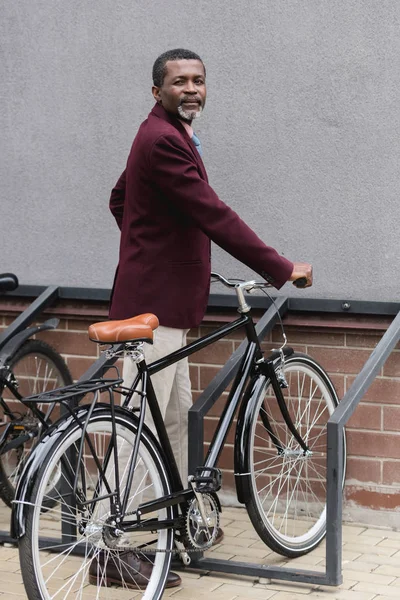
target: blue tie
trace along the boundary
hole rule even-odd
[[[196,148],[199,153],[201,157],[202,155],[202,150],[201,143],[199,139],[195,133],[193,132],[192,138],[191,138],[196,147]]]

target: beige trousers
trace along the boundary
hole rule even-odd
[[[191,388],[189,374],[188,359],[186,358],[155,374],[151,379],[164,421],[184,487],[187,487],[188,467],[188,411],[192,404]],[[155,332],[153,345],[145,345],[145,357],[148,364],[186,345],[186,335],[188,330],[177,329],[160,326]],[[139,457],[129,495],[127,511],[134,511],[143,500],[150,500],[155,499],[153,486],[142,458]],[[132,444],[124,440],[122,432],[118,439],[117,451],[119,463],[120,489],[123,494],[127,483],[128,471],[133,449]],[[128,356],[124,358],[123,371],[124,386],[130,386],[137,374],[136,363]],[[96,517],[102,522],[110,515],[110,503],[108,499],[97,503]],[[115,485],[114,476],[114,466],[112,461],[106,472],[107,480],[113,490]],[[149,407],[147,407],[145,422],[156,436],[154,424],[151,416]],[[131,402],[131,406],[139,406],[139,395],[133,395]],[[129,544],[129,535],[124,543]]]
[[[151,379],[164,421],[184,487],[187,485],[188,469],[188,411],[192,405],[191,385],[190,381],[188,359],[186,358],[154,374]],[[187,330],[159,326],[154,333],[154,345],[145,344],[145,356],[147,365],[186,345]],[[137,373],[136,365],[128,355],[124,360],[123,369],[124,386],[130,386]],[[155,434],[155,429],[149,408],[147,409],[145,422]],[[136,405],[138,398],[132,398],[131,404]]]

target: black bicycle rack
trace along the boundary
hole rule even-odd
[[[355,410],[358,404],[392,351],[400,339],[400,311],[396,316],[351,386],[329,419],[327,427],[327,522],[326,545],[326,568],[324,572],[285,567],[279,567],[205,557],[202,553],[197,553],[189,567],[204,571],[209,571],[320,585],[337,586],[342,583],[342,516],[343,444],[343,429]],[[234,377],[239,367],[241,356],[248,341],[245,340],[201,395],[189,411],[189,473],[194,473],[197,466],[204,462],[204,418]],[[261,341],[274,325],[277,319],[276,308],[271,306],[256,326],[257,335]],[[275,302],[281,315],[290,312],[292,301],[286,298],[280,297]],[[329,301],[333,308],[340,301]],[[391,314],[388,305],[384,314]],[[174,569],[178,568],[178,563],[174,563]],[[297,299],[293,303],[296,307]]]

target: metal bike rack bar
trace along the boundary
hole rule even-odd
[[[343,429],[363,396],[372,383],[380,369],[400,339],[400,312],[399,312],[330,418],[327,427],[327,523],[326,546],[326,572],[306,570],[208,558],[197,553],[190,567],[203,571],[210,571],[313,584],[334,586],[342,584],[342,499]],[[189,412],[189,472],[194,472],[194,469],[204,461],[204,417],[234,377],[239,367],[240,360],[247,342],[245,340],[201,395]],[[59,297],[58,288],[54,286],[45,290],[42,294],[0,337],[0,347],[10,337],[34,320],[37,315]],[[271,306],[256,326],[256,330],[260,341],[270,331],[278,319],[275,308]],[[316,306],[298,305],[298,299],[288,299],[284,297],[277,297],[275,302],[281,315],[298,310],[315,310]],[[113,364],[117,359],[107,359],[104,354],[87,370],[80,380],[99,377],[107,366]],[[392,314],[397,307],[392,303],[383,313],[381,304],[373,310],[369,306],[359,312],[379,314]],[[320,305],[321,312],[338,312],[338,301],[334,301],[334,306]],[[0,531],[0,543],[8,542],[15,543],[8,533]],[[53,541],[43,538],[43,544]],[[180,562],[173,568],[183,568]],[[358,312],[359,307],[354,306],[354,312]],[[14,327],[11,334],[9,330]]]
[[[54,303],[59,297],[59,292],[60,288],[57,286],[49,286],[14,320],[0,336],[0,349],[15,335],[24,329],[37,318],[36,317],[46,308]]]
[[[336,409],[330,417],[327,427],[327,523],[326,546],[326,573],[315,571],[284,567],[278,567],[203,557],[199,552],[190,566],[199,570],[219,572],[322,585],[335,586],[342,584],[342,505],[343,449],[343,428],[355,410],[359,402],[373,381],[400,338],[400,312],[399,312]],[[204,440],[204,417],[236,372],[242,345],[235,353],[217,376],[209,385],[189,412],[189,473],[204,462],[203,444]],[[265,321],[258,324],[264,333],[270,329],[272,321],[267,320],[270,310],[265,315]],[[285,302],[284,311],[288,307]],[[179,566],[174,564],[174,568]]]
[[[342,493],[341,488],[343,460],[343,429],[355,410],[359,402],[370,386],[381,368],[400,339],[400,312],[399,312],[368,359],[353,383],[328,421],[327,430],[328,455],[327,462],[327,525],[326,548],[326,562],[327,568],[326,575],[328,585],[339,585],[342,580],[341,572],[342,556]]]
[[[193,474],[198,466],[203,464],[204,458],[204,452],[203,448],[204,438],[204,427],[203,425],[204,417],[218,399],[222,393],[233,379],[239,368],[240,362],[247,344],[247,340],[244,340],[239,347],[231,356],[227,362],[189,410],[188,415],[188,425],[189,447],[188,468],[189,474]],[[278,319],[277,310],[282,317],[287,312],[288,304],[288,299],[284,297],[280,297],[275,300],[275,304],[268,309],[256,326],[256,332],[260,342],[273,327]]]
[[[2,354],[1,348],[4,348],[8,341],[34,321],[39,314],[48,307],[55,303],[59,296],[59,292],[60,288],[57,286],[49,286],[41,292],[41,294],[12,322],[0,336],[0,360],[6,358],[7,355]],[[10,535],[10,532],[0,531],[0,543],[17,543]]]

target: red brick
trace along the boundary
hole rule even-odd
[[[384,415],[383,423],[383,427],[384,431],[393,431],[400,432],[400,407],[386,406],[383,409],[383,417]]]
[[[380,430],[382,429],[382,407],[368,404],[364,404],[360,403],[357,407],[355,411],[347,424],[347,428],[359,429]]]
[[[400,461],[383,461],[383,474],[382,481],[384,484],[391,485],[395,484],[400,485]]]
[[[208,416],[220,416],[224,408],[227,401],[228,396],[228,392],[224,392],[221,396],[215,403],[208,413]]]
[[[205,418],[204,423],[204,439],[206,443],[212,442],[211,441],[218,424],[218,419],[212,418]],[[235,433],[236,429],[236,419],[234,419],[227,436],[227,438],[225,443],[230,444],[234,444]]]
[[[381,462],[373,459],[367,459],[352,457],[347,458],[346,471],[346,479],[352,481],[381,483]]]
[[[187,339],[189,341],[187,342],[196,340],[200,337],[199,332],[199,328],[197,327],[190,329],[188,333],[187,334]]]
[[[345,337],[344,333],[325,331],[317,332],[310,331],[305,328],[303,329],[289,328],[285,329],[288,340],[288,345],[292,346],[295,344],[301,344],[325,346],[344,346],[345,341]],[[278,342],[283,338],[280,329],[274,329],[272,336],[272,338],[276,344]]]
[[[400,377],[400,351],[394,350],[388,358],[383,367],[383,375],[386,377]]]
[[[88,327],[93,323],[98,321],[87,319],[82,320],[76,319],[68,319],[67,322],[67,330],[70,331],[77,331],[81,332],[82,331],[87,333],[88,331]]]
[[[46,342],[53,346],[58,352],[65,354],[91,356],[95,358],[98,356],[98,345],[90,341],[87,335],[83,333],[78,333],[63,331],[45,331],[38,336]]]
[[[370,402],[382,404],[398,404],[400,396],[400,380],[388,379],[384,379],[380,377],[377,377],[362,398],[363,402]],[[349,390],[355,378],[350,376],[347,380],[347,388]]]
[[[339,400],[343,398],[345,389],[345,376],[341,374],[332,374],[331,373],[330,378],[334,386],[339,399]]]
[[[345,493],[346,500],[354,502],[358,505],[374,509],[397,510],[400,508],[400,494],[395,490],[389,494],[386,492],[368,489],[362,489],[351,486],[346,486]]]
[[[246,338],[246,336],[244,328],[240,328],[235,331],[230,333],[223,338],[225,340],[233,340],[241,342]],[[208,335],[215,331],[222,325],[218,323],[214,325],[202,325],[199,329],[201,337]]]
[[[329,373],[335,373],[358,374],[371,354],[369,351],[355,349],[351,350],[346,348],[326,348],[315,346],[308,347],[308,353]]]
[[[400,459],[400,439],[398,435],[378,432],[371,432],[354,430],[347,432],[347,452],[349,456],[357,456],[389,458]]]
[[[369,349],[372,351],[380,341],[382,336],[373,333],[369,333],[361,332],[363,333],[356,332],[358,333],[346,333],[346,346],[353,348],[364,348]]]
[[[191,362],[194,364],[200,364],[219,365],[223,366],[227,361],[233,352],[233,343],[230,341],[221,340],[197,352],[191,356]]]
[[[193,404],[198,400],[201,395],[201,392],[192,389],[192,398]]]
[[[204,390],[219,373],[222,367],[200,366],[200,389]],[[231,387],[231,383],[227,386],[226,390],[229,390]]]
[[[199,367],[194,365],[189,364],[189,370],[191,385],[192,390],[197,390],[201,389],[199,386]]]

